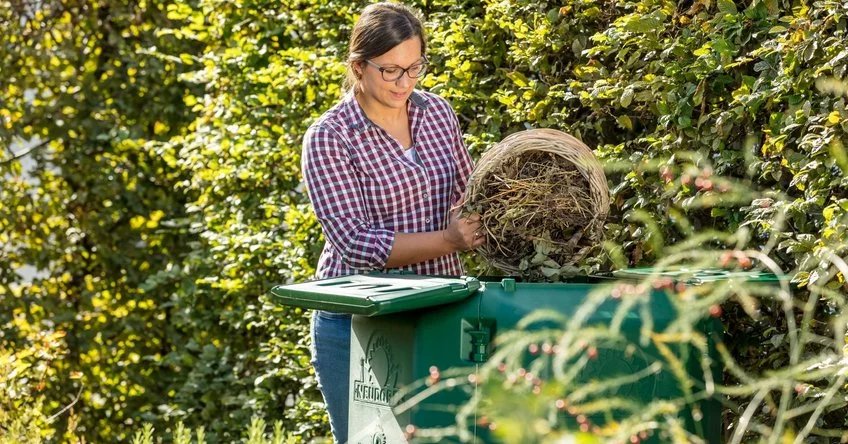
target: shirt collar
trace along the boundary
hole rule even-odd
[[[343,100],[349,112],[348,126],[352,129],[361,132],[373,125],[373,122],[365,115],[364,111],[356,99],[353,92],[349,91],[345,96]],[[419,112],[425,110],[429,107],[429,99],[423,94],[414,89],[409,100],[412,106],[409,107],[410,120],[415,120],[420,116]]]
[[[429,107],[429,99],[423,94],[416,90],[414,90],[410,97],[411,103],[421,109],[425,109]]]
[[[355,98],[353,91],[352,90],[348,92],[343,100],[345,108],[347,109],[349,116],[347,120],[348,126],[352,129],[358,131],[363,131],[372,125],[372,122],[367,117],[359,104]]]

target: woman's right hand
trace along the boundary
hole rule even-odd
[[[466,217],[460,217],[458,208],[451,210],[449,224],[443,233],[445,240],[453,246],[458,251],[467,251],[477,248],[485,243],[486,236],[481,223],[479,214],[472,214]]]

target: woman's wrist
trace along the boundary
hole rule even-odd
[[[458,252],[462,250],[461,246],[453,238],[452,240],[451,234],[449,229],[442,229],[441,232],[441,236],[445,246],[449,249],[451,253]]]
[[[442,254],[447,255],[463,251],[462,245],[458,242],[454,232],[453,232],[448,228],[439,231],[439,237],[441,240],[441,245],[439,249],[445,253]]]

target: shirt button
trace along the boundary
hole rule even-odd
[[[431,218],[427,218],[426,217],[425,222],[429,223],[431,222]]]

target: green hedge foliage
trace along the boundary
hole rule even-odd
[[[271,285],[309,278],[323,240],[300,183],[299,152],[304,129],[339,98],[346,39],[363,2],[278,0],[225,1],[193,0],[125,2],[47,1],[37,4],[0,0],[0,174],[0,351],[21,354],[35,346],[43,335],[58,335],[64,359],[47,360],[43,402],[32,401],[33,414],[48,418],[81,397],[44,429],[46,436],[83,436],[89,441],[127,440],[143,421],[169,435],[176,420],[193,429],[205,425],[206,440],[227,442],[238,439],[252,417],[283,421],[282,426],[303,439],[327,434],[326,421],[308,361],[308,312],[274,306],[264,297]],[[772,254],[801,288],[821,276],[828,255],[845,255],[846,173],[848,169],[846,87],[848,4],[838,1],[732,0],[505,1],[413,1],[426,17],[433,69],[420,85],[449,99],[459,114],[470,150],[475,157],[508,134],[529,127],[553,127],[578,135],[606,162],[614,201],[606,236],[614,247],[586,264],[587,271],[650,264],[663,256],[664,248],[705,230],[750,230],[750,248],[773,243]],[[751,366],[786,364],[786,346],[771,342],[768,321],[755,321],[726,319],[745,340],[735,352]],[[729,188],[743,181],[767,196],[756,201]],[[42,271],[31,283],[14,271],[25,263]],[[845,428],[845,415],[828,415],[822,427]],[[12,149],[12,142],[34,142],[28,156]],[[469,274],[492,272],[468,256]],[[737,206],[698,205],[705,200],[733,202]],[[842,274],[829,285],[842,290]]]

